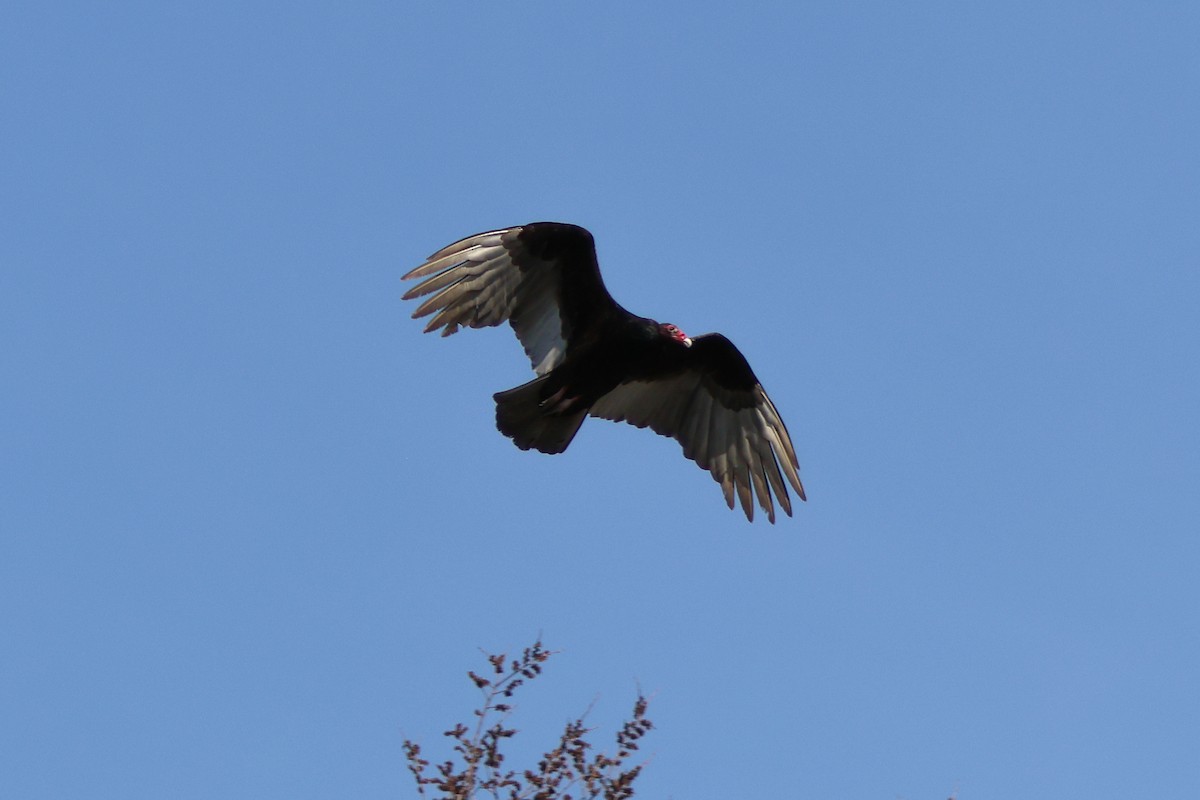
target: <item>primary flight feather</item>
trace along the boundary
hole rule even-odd
[[[497,428],[519,447],[554,454],[565,450],[587,416],[632,423],[678,440],[685,456],[713,474],[732,510],[735,494],[748,520],[753,520],[755,496],[771,522],[775,522],[775,500],[789,516],[793,512],[786,484],[805,500],[797,459],[787,428],[744,357],[728,339],[715,333],[691,339],[675,326],[633,315],[615,302],[603,286],[592,235],[582,227],[563,223],[542,222],[472,235],[436,252],[403,279],[421,279],[403,299],[425,298],[413,314],[415,318],[432,316],[424,330],[449,335],[464,327],[478,328],[510,323],[539,377],[526,384],[495,394]]]

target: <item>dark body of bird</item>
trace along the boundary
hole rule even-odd
[[[404,277],[425,279],[405,294],[405,300],[432,294],[415,311],[413,317],[433,315],[425,330],[453,334],[460,326],[483,327],[510,322],[539,377],[523,385],[495,394],[497,428],[520,448],[556,454],[565,450],[587,415],[631,423],[679,440],[687,456],[714,475],[732,509],[735,492],[748,519],[753,519],[753,494],[774,522],[773,494],[788,515],[792,511],[784,477],[803,501],[804,496],[794,449],[784,424],[745,358],[723,335],[713,333],[690,340],[679,328],[629,313],[610,297],[601,279],[592,236],[583,228],[562,223],[536,223],[469,236],[439,251]]]

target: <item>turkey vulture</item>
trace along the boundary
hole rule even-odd
[[[421,280],[402,297],[407,300],[428,295],[412,315],[417,318],[434,315],[424,330],[448,336],[463,326],[477,328],[510,323],[539,376],[526,384],[495,394],[497,428],[520,448],[555,454],[564,452],[587,415],[629,423],[677,439],[686,455],[720,482],[728,506],[733,509],[735,489],[748,521],[754,518],[753,493],[771,521],[776,520],[772,492],[789,517],[792,511],[784,475],[801,500],[805,499],[794,448],[784,423],[744,357],[728,339],[716,332],[691,339],[675,326],[631,314],[613,300],[602,282],[592,235],[582,227],[562,223],[541,222],[471,235],[438,251],[403,278]]]

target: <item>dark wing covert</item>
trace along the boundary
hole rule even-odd
[[[793,511],[783,476],[803,501],[805,497],[794,447],[784,423],[742,354],[728,339],[718,333],[698,337],[682,357],[681,368],[650,380],[628,381],[600,398],[588,412],[593,416],[649,428],[680,442],[685,456],[707,470],[721,486],[728,506],[733,509],[735,491],[748,521],[754,518],[753,494],[772,523],[775,519],[772,491],[789,517]]]
[[[427,333],[441,328],[443,337],[457,332],[461,326],[479,328],[509,322],[530,359],[535,372],[542,376],[557,366],[580,340],[597,335],[605,316],[623,312],[607,292],[600,275],[593,238],[586,229],[570,224],[544,222],[475,234],[433,253],[426,262],[403,276],[405,280],[425,278],[402,296],[407,300],[432,294],[413,313],[414,319],[434,314],[425,329]]]

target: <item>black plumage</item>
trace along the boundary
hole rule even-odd
[[[432,316],[425,330],[450,335],[462,327],[487,327],[509,321],[539,377],[526,384],[495,394],[497,428],[520,448],[562,453],[588,415],[650,428],[681,443],[685,456],[707,469],[721,486],[727,503],[733,509],[735,493],[747,518],[753,520],[754,495],[773,523],[775,498],[789,516],[792,510],[786,484],[805,500],[794,448],[784,423],[742,353],[720,333],[690,339],[674,326],[631,314],[614,301],[602,283],[592,235],[580,226],[543,222],[473,235],[441,249],[403,278],[422,280],[404,295],[405,300],[428,296],[412,316]]]

